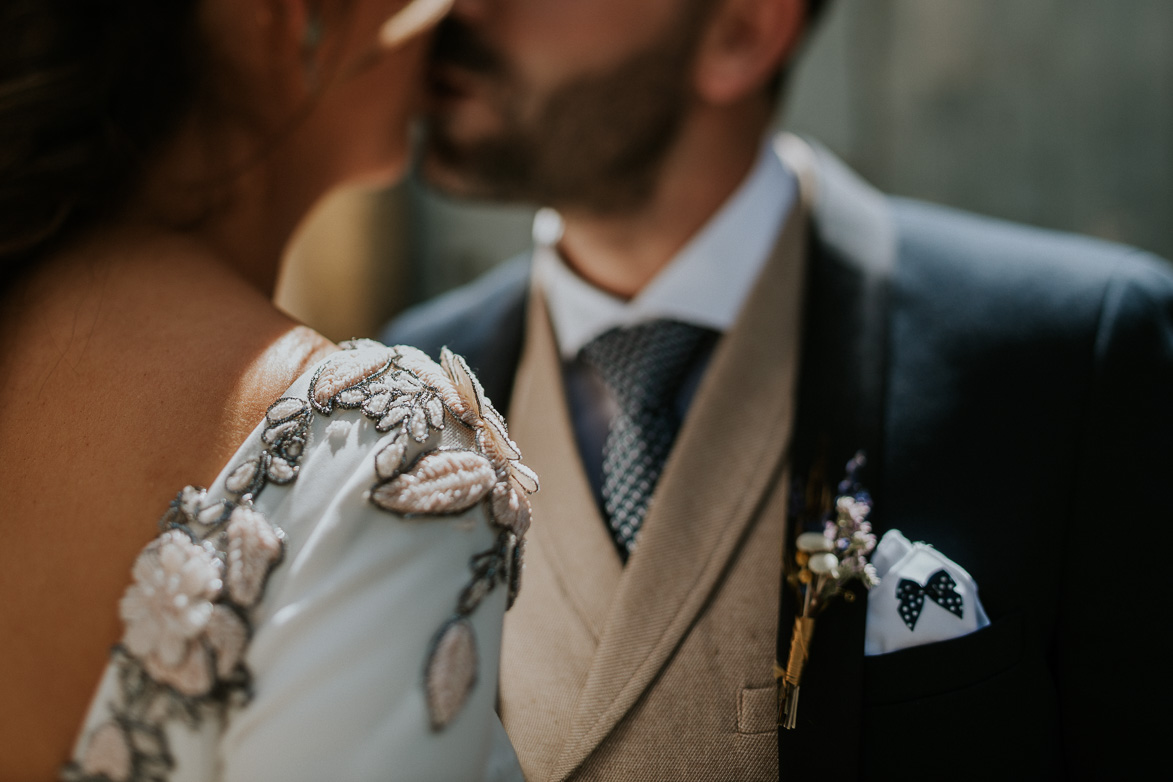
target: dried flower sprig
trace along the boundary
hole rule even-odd
[[[859,581],[868,589],[879,583],[874,566],[867,562],[867,557],[876,547],[876,539],[868,519],[872,506],[871,497],[858,481],[858,474],[867,462],[862,451],[847,463],[847,476],[839,483],[833,509],[825,520],[823,532],[805,532],[796,537],[795,568],[789,579],[798,590],[802,612],[795,620],[786,667],[775,664],[775,675],[778,686],[778,725],[788,729],[794,729],[802,673],[808,658],[816,617],[833,598],[843,594],[845,599],[854,599],[854,594],[846,590],[851,581]]]

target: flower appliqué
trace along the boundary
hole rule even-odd
[[[152,677],[187,695],[196,696],[205,694],[211,687],[211,651],[202,644],[215,607],[214,602],[223,590],[223,564],[215,549],[210,543],[196,543],[180,530],[171,530],[159,537],[142,552],[133,568],[134,582],[121,601],[120,612],[126,628],[123,642],[128,651],[140,660]]]
[[[423,673],[432,728],[440,731],[459,714],[476,684],[478,667],[475,635],[469,617],[496,586],[507,583],[510,606],[518,593],[523,562],[523,539],[530,520],[529,494],[539,489],[536,476],[525,466],[500,417],[463,359],[445,349],[439,366],[418,350],[362,340],[347,343],[312,376],[306,398],[284,397],[267,409],[261,436],[262,451],[234,467],[224,485],[233,499],[213,501],[204,490],[189,486],[179,493],[160,522],[161,534],[144,549],[132,568],[133,581],[119,604],[125,635],[113,652],[123,698],[109,719],[90,732],[76,761],[63,769],[62,778],[71,781],[166,780],[174,765],[161,724],[177,718],[194,727],[229,705],[247,702],[253,680],[243,660],[253,629],[251,615],[263,597],[268,578],[283,559],[285,534],[252,505],[267,485],[287,485],[296,479],[315,415],[330,416],[341,410],[357,410],[388,436],[374,457],[376,481],[368,496],[373,505],[413,521],[448,517],[483,503],[496,537],[493,547],[471,558],[469,584],[454,599],[454,613],[436,633]],[[440,447],[429,442],[450,425],[457,425],[464,448]]]
[[[229,704],[243,702],[248,696],[252,678],[242,660],[252,631],[250,615],[262,595],[269,574],[282,557],[284,534],[248,506],[225,501],[212,501],[203,489],[188,486],[176,496],[160,523],[163,532],[141,552],[132,568],[132,580],[119,605],[125,633],[113,653],[123,697],[111,710],[111,717],[91,732],[79,760],[62,771],[66,780],[165,780],[174,766],[162,725],[176,718],[194,727]]]

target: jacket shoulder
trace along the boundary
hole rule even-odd
[[[385,326],[380,339],[387,345],[411,345],[436,360],[444,346],[464,357],[479,377],[488,395],[500,410],[507,410],[524,333],[531,261],[530,256],[526,254],[509,260],[470,283],[409,309]]]
[[[894,317],[909,317],[941,339],[955,337],[960,345],[981,342],[990,347],[1018,345],[1031,340],[1037,348],[1079,334],[1091,340],[1106,316],[1126,315],[1136,307],[1159,310],[1173,300],[1173,267],[1162,259],[1132,247],[1096,239],[1020,225],[917,202],[891,198],[897,248],[893,277]],[[1127,290],[1126,306],[1111,308],[1110,302]]]
[[[502,326],[522,317],[528,290],[530,259],[528,254],[509,260],[467,284],[410,308],[385,325],[381,333],[381,341],[388,345],[407,344],[418,348],[435,358],[444,345],[468,358],[478,353],[478,349],[491,335],[499,332]]]
[[[890,198],[903,272],[952,280],[955,286],[997,290],[1000,294],[1028,298],[1068,299],[1082,292],[1099,298],[1110,283],[1124,279],[1152,289],[1155,295],[1173,285],[1173,267],[1164,260],[1136,248],[1094,238],[1028,226],[900,198]]]

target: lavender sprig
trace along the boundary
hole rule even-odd
[[[798,551],[796,557],[800,570],[798,576],[799,588],[803,598],[804,616],[812,616],[831,598],[841,593],[852,580],[859,580],[867,589],[879,583],[874,567],[866,560],[877,544],[868,517],[872,508],[871,497],[858,482],[857,475],[865,463],[864,455],[858,454],[847,464],[847,476],[839,485],[839,495],[836,499],[833,517],[825,521],[823,533],[810,532],[799,535],[796,542]]]
[[[815,617],[831,599],[845,591],[850,582],[858,580],[868,589],[879,583],[874,566],[867,562],[867,557],[876,547],[876,539],[868,518],[872,508],[871,497],[858,481],[858,473],[866,462],[864,455],[860,452],[847,464],[847,476],[840,482],[834,508],[824,524],[823,532],[806,532],[797,537],[795,559],[799,569],[794,579],[802,601],[802,612],[795,620],[786,667],[775,664],[775,676],[778,682],[778,725],[790,729],[794,728],[801,680],[814,630]],[[849,592],[845,598],[854,598]]]

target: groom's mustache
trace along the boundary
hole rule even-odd
[[[476,32],[469,26],[448,16],[439,26],[435,35],[430,57],[433,65],[450,65],[472,72],[485,75],[491,75],[503,73],[505,69],[504,59]]]

